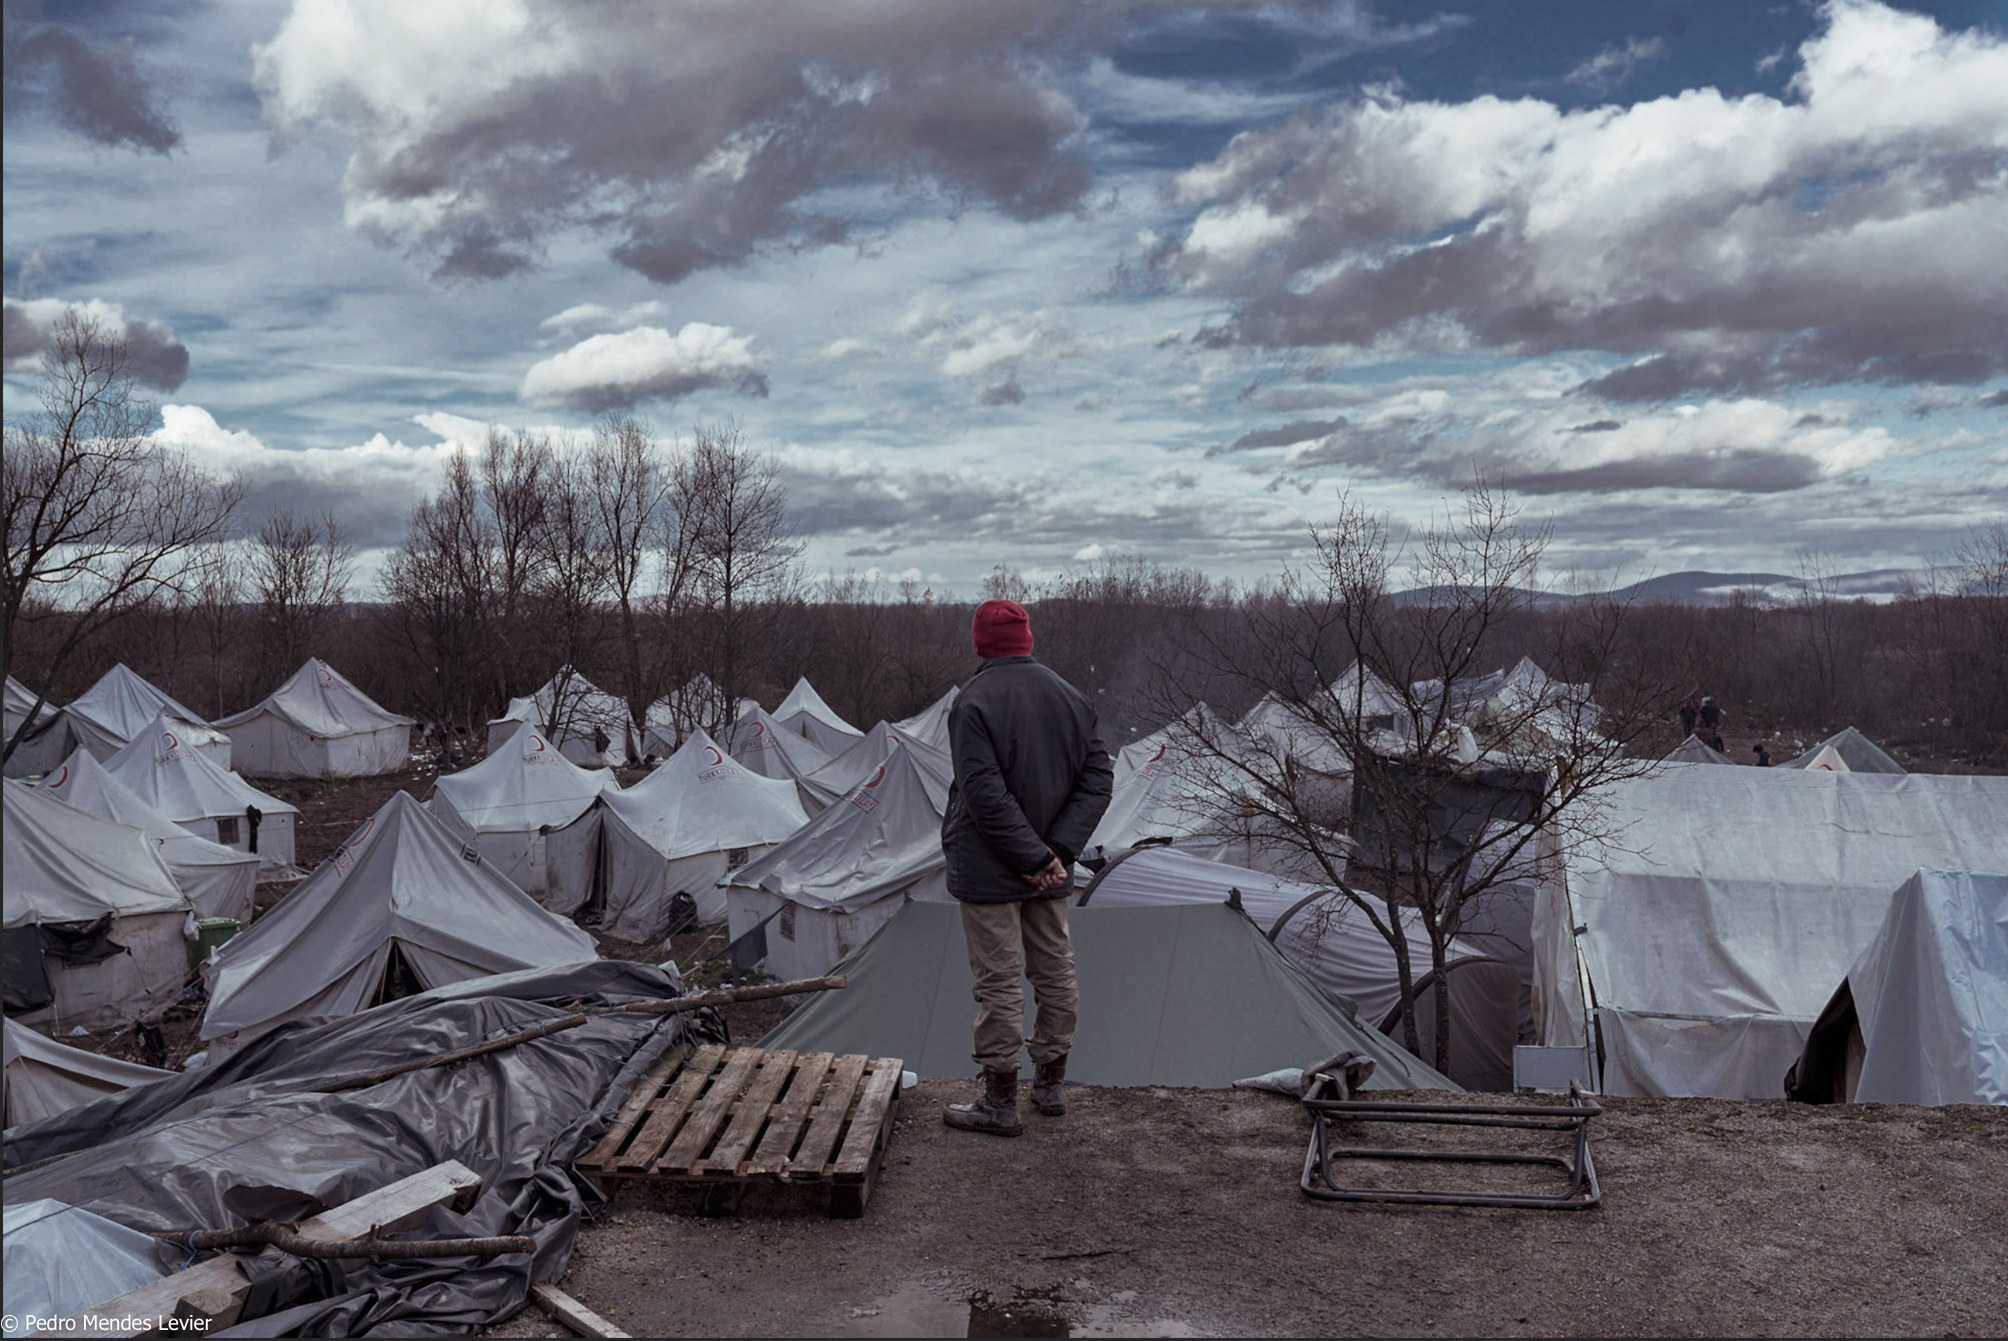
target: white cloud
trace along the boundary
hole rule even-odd
[[[817,360],[828,362],[838,362],[876,360],[888,357],[890,352],[883,344],[858,337],[841,337],[823,346],[816,355]]]
[[[1643,39],[1632,37],[1622,46],[1609,46],[1572,69],[1565,78],[1571,82],[1595,85],[1602,88],[1613,88],[1623,83],[1638,65],[1662,57],[1667,49],[1665,39],[1658,37]]]
[[[1801,47],[1791,101],[1697,89],[1632,105],[1567,112],[1539,99],[1411,102],[1390,91],[1233,140],[1217,158],[1178,175],[1171,199],[1201,208],[1181,240],[1158,253],[1168,275],[1193,288],[1225,290],[1239,301],[1232,319],[1206,336],[1215,344],[1360,347],[1397,335],[1411,347],[1471,344],[1516,352],[1598,349],[1646,357],[1596,385],[1603,394],[1631,399],[1847,379],[1977,381],[2008,369],[2008,170],[2008,41],[1983,29],[1959,33],[1867,0],[1833,0],[1823,28]]]
[[[673,401],[705,389],[727,389],[758,397],[767,395],[764,357],[756,350],[752,337],[739,335],[729,328],[692,321],[673,334],[660,327],[644,326],[620,333],[596,335],[530,367],[523,380],[519,395],[524,401],[593,412],[634,405],[645,400]]]
[[[630,327],[661,319],[668,314],[667,304],[650,299],[618,311],[596,303],[576,304],[540,322],[540,329],[566,331],[589,328]]]
[[[1092,543],[1078,549],[1072,556],[1074,561],[1083,562],[1093,562],[1102,558],[1107,551],[1100,543]]]

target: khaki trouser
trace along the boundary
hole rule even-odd
[[[1021,1047],[1026,1047],[1022,979],[1029,978],[1034,987],[1037,1013],[1029,1054],[1036,1065],[1056,1060],[1068,1054],[1076,1026],[1077,995],[1065,897],[1045,897],[1005,903],[960,903],[978,1010],[974,1028],[974,1060],[986,1070],[1017,1071]]]

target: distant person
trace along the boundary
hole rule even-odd
[[[1726,746],[1722,736],[1718,731],[1710,734],[1708,743],[1712,749],[1719,753],[1726,753]]]
[[[1699,720],[1702,728],[1712,733],[1719,728],[1721,717],[1720,707],[1711,696],[1704,696],[1699,704]]]
[[[1755,766],[1766,767],[1771,767],[1771,757],[1767,748],[1763,742],[1756,742],[1752,748],[1757,757]]]
[[[1683,739],[1694,734],[1699,715],[1699,705],[1697,701],[1691,698],[1680,705],[1679,714],[1683,732]]]
[[[1013,601],[990,600],[978,605],[973,622],[974,648],[983,663],[961,690],[948,721],[954,775],[942,827],[948,891],[960,905],[977,1003],[973,1058],[984,1071],[984,1093],[973,1103],[947,1105],[943,1118],[950,1127],[1005,1136],[1021,1134],[1017,1097],[1020,1050],[1026,1048],[1022,978],[1032,981],[1037,1015],[1028,1051],[1036,1067],[1032,1099],[1042,1115],[1064,1115],[1066,1063],[1076,1025],[1077,991],[1066,915],[1072,863],[1110,804],[1113,768],[1098,733],[1096,711],[1088,698],[1034,658],[1028,612]]]

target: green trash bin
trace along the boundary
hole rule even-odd
[[[228,942],[241,928],[241,922],[235,918],[199,918],[197,924],[198,938],[189,944],[189,950],[191,969],[198,969],[213,950]]]

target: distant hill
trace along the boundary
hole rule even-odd
[[[1755,572],[1725,573],[1691,570],[1657,576],[1604,594],[1650,603],[1708,606],[1728,604],[1740,594],[1753,603],[1783,604],[1802,599],[1806,583],[1800,578],[1783,574]],[[1878,602],[1890,601],[1908,589],[1926,587],[1933,581],[1959,580],[1957,571],[1911,568],[1876,570],[1834,576],[1827,583],[1837,598]],[[1416,588],[1395,593],[1394,600],[1401,605],[1424,604],[1434,598],[1443,588]],[[1575,598],[1560,592],[1529,592],[1528,596],[1537,607],[1564,604]]]

